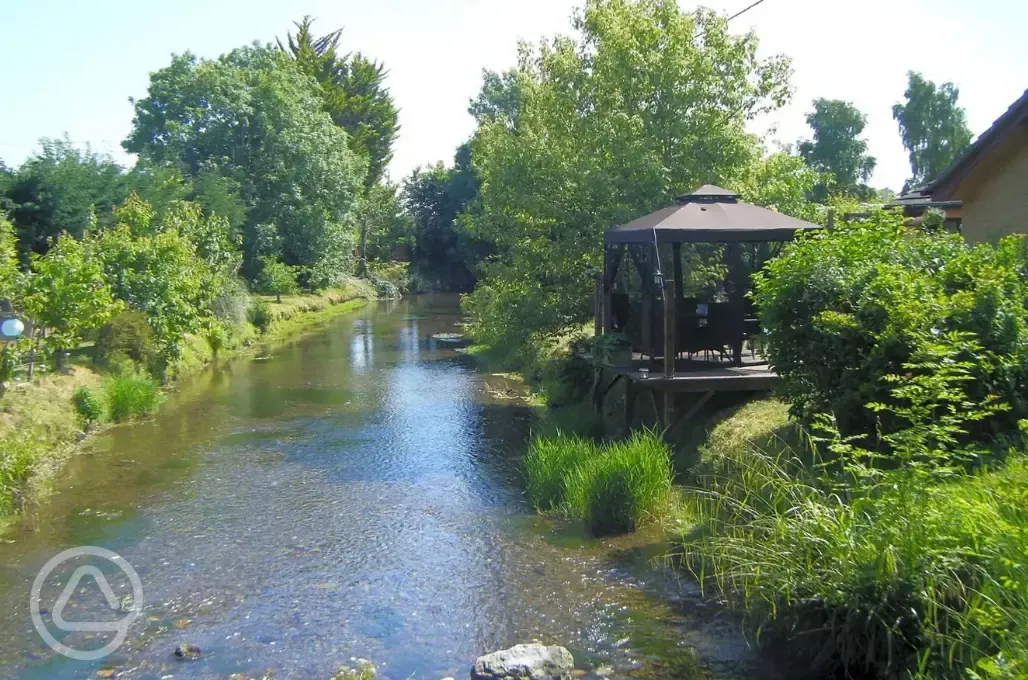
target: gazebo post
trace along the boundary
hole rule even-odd
[[[613,284],[619,268],[624,252],[625,244],[618,244],[615,249],[605,247],[604,260],[604,265],[602,311],[602,329],[604,334],[611,332],[613,328],[612,301]]]
[[[737,367],[742,366],[743,331],[745,310],[744,303],[744,267],[740,245],[736,243],[728,243],[727,248],[728,270],[728,282],[731,287],[730,300],[733,317],[733,329],[737,329],[732,344],[732,355],[733,365]]]
[[[677,294],[674,277],[665,281],[664,292],[664,375],[669,378],[673,377],[675,372],[675,359],[677,355],[677,350],[675,333],[676,329],[676,303]]]

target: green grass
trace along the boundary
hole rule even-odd
[[[104,387],[110,421],[117,423],[124,422],[136,417],[145,417],[154,414],[163,400],[163,394],[158,383],[151,377],[139,374],[112,376],[106,380]]]
[[[906,487],[900,474],[888,478],[872,492],[842,484],[840,478],[817,473],[809,451],[792,440],[784,412],[768,402],[741,409],[713,430],[697,465],[696,489],[684,497],[684,521],[690,527],[680,538],[683,560],[705,587],[715,589],[743,611],[757,633],[789,649],[822,676],[864,675],[883,678],[1028,678],[1024,652],[1028,638],[1028,462],[1016,456],[1007,467]]]
[[[569,516],[582,519],[591,534],[599,536],[632,531],[642,524],[662,518],[670,506],[672,477],[669,449],[657,433],[645,431],[636,433],[627,441],[599,445],[576,436],[559,433],[551,437],[537,437],[532,443],[524,462],[527,495],[533,506],[542,511],[561,509]]]

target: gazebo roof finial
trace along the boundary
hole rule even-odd
[[[738,194],[734,192],[712,184],[706,184],[701,186],[692,192],[679,196],[677,200],[679,204],[696,203],[736,203],[738,198]]]

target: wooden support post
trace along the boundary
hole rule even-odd
[[[675,360],[677,355],[676,336],[676,312],[677,292],[673,276],[670,280],[665,280],[664,299],[664,375],[669,378],[674,376],[675,368]]]
[[[631,431],[633,422],[634,412],[635,391],[632,379],[625,379],[624,409],[624,434],[627,436]]]
[[[669,390],[663,392],[663,411],[662,422],[665,432],[669,433],[672,426],[675,422],[674,416],[675,408],[675,393]]]
[[[653,328],[654,324],[653,311],[653,296],[647,287],[643,292],[642,327],[642,344],[643,350],[647,356],[649,364],[651,368],[655,360],[654,354],[653,337]]]
[[[594,283],[593,299],[594,313],[594,336],[600,336],[603,332],[603,301],[604,297],[603,292],[603,283],[602,278],[597,278]]]

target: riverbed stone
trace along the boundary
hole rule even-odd
[[[570,680],[574,662],[572,655],[566,648],[559,646],[548,646],[534,643],[516,645],[512,648],[495,652],[479,657],[476,661],[471,672],[471,680]]]
[[[183,642],[178,644],[175,648],[174,655],[179,658],[186,659],[197,659],[201,654],[201,648],[197,645]]]

